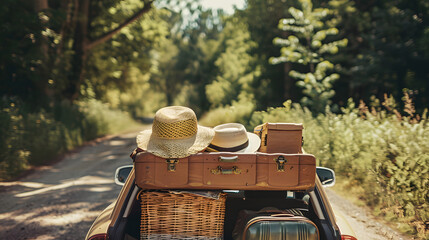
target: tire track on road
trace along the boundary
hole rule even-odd
[[[130,133],[107,138],[99,142],[95,141],[80,149],[80,151],[69,154],[62,160],[53,165],[34,172],[19,181],[6,183],[0,183],[0,235],[3,240],[31,239],[44,240],[68,240],[83,240],[92,223],[101,211],[116,199],[121,187],[114,184],[114,172],[117,167],[133,163],[129,155],[135,147],[135,137],[137,133]]]

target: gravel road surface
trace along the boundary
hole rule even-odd
[[[344,216],[346,216],[347,221],[355,232],[358,239],[361,240],[409,240],[410,238],[402,235],[397,232],[387,225],[378,220],[365,208],[359,207],[349,201],[338,195],[333,191],[329,189],[325,189],[328,196],[330,202],[333,207]]]
[[[95,141],[64,157],[64,159],[51,166],[38,169],[26,177],[14,182],[0,183],[0,239],[7,240],[35,239],[40,240],[83,240],[89,228],[99,212],[115,200],[121,188],[114,184],[114,172],[117,167],[133,163],[129,155],[135,147],[135,137],[137,133],[131,133],[106,138]],[[352,204],[331,191],[327,191],[332,205],[346,216],[360,240],[405,239],[388,227],[375,221],[366,211]]]

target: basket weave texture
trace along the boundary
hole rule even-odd
[[[221,194],[219,199],[215,199],[187,193],[145,191],[140,194],[141,206],[141,239],[219,239],[223,239],[223,230],[225,211],[225,194]]]

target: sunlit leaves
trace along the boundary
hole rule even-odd
[[[115,91],[116,88],[124,92],[131,91],[135,84],[144,84],[142,83],[134,83],[130,72],[133,67],[140,69],[141,81],[144,79],[143,74],[150,71],[151,59],[150,50],[159,46],[170,33],[169,24],[165,19],[168,19],[170,12],[164,9],[153,9],[144,15],[136,22],[121,29],[122,30],[110,40],[92,50],[89,56],[86,85],[84,87],[93,89],[86,89],[84,96],[92,91],[94,92],[96,97],[105,101],[114,103],[115,99],[110,99],[111,94],[110,91]],[[142,1],[131,0],[127,1],[112,2],[106,10],[101,12],[92,22],[92,32],[93,36],[98,36],[110,30],[121,23],[125,19],[140,9],[143,5]]]
[[[300,10],[293,7],[291,7],[290,9],[289,7],[289,13],[298,21],[302,21],[300,22],[304,21],[304,15],[303,11]]]
[[[219,73],[214,81],[206,86],[206,95],[211,105],[216,108],[230,105],[240,97],[248,96],[249,98],[253,98],[253,89],[251,85],[254,80],[254,76],[257,75],[251,67],[255,59],[248,53],[256,44],[250,40],[250,35],[245,24],[238,21],[238,19],[231,18],[226,24],[222,34],[222,43],[225,47],[218,58],[215,63],[216,67],[219,69]]]
[[[328,75],[327,73],[333,71],[333,64],[326,60],[324,56],[327,54],[334,54],[338,53],[340,47],[345,47],[347,44],[347,39],[332,41],[327,40],[328,36],[333,36],[338,35],[339,31],[334,27],[327,27],[324,22],[326,17],[333,11],[325,8],[313,9],[311,0],[300,0],[301,10],[291,7],[289,11],[293,18],[283,19],[279,21],[279,28],[284,31],[290,34],[287,39],[277,38],[273,39],[274,44],[282,46],[279,57],[273,57],[269,59],[271,64],[276,64],[284,62],[296,63],[308,66],[310,71],[309,73],[300,73],[294,70],[289,73],[291,77],[298,79],[297,86],[301,87],[306,97],[302,99],[302,103],[307,106],[311,106],[314,111],[319,112],[323,112],[326,106],[330,104],[330,100],[334,95],[333,82],[339,78],[339,74],[334,74]]]
[[[282,28],[282,26],[287,25],[295,24],[296,23],[295,19],[281,19],[279,23],[279,28]]]
[[[317,31],[312,37],[313,41],[316,40],[321,41],[325,40],[325,38],[329,35],[337,35],[339,32],[337,28],[328,28],[330,29],[325,29]]]
[[[230,82],[224,79],[220,78],[210,84],[206,86],[206,91],[207,97],[209,101],[213,106],[213,107],[217,107],[228,104],[228,102],[232,101],[233,97],[236,93],[233,95],[231,91],[235,90]]]
[[[347,39],[343,39],[341,40],[332,42],[325,44],[321,45],[318,51],[319,54],[329,53],[332,54],[336,54],[338,51],[339,47],[344,47],[347,45],[348,41]]]
[[[284,39],[277,37],[273,39],[273,44],[277,45],[286,46],[290,45],[291,44],[289,40],[288,39]]]
[[[319,19],[319,20],[324,18],[327,17],[330,12],[330,10],[326,8],[317,8],[312,11],[312,17],[316,18],[314,19]]]

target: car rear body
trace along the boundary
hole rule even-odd
[[[114,240],[131,239],[129,240],[139,239],[140,227],[139,203],[137,197],[141,189],[135,183],[135,174],[132,169],[116,201],[110,205],[100,214],[91,227],[86,237],[87,240],[96,240],[105,239]],[[356,239],[353,231],[348,224],[345,218],[334,211],[331,206],[319,178],[317,176],[315,188],[311,191],[305,193],[299,192],[293,193],[294,196],[306,198],[309,203],[311,213],[319,229],[320,235],[320,239],[330,240],[351,239]],[[225,236],[225,239],[232,239],[231,236]],[[225,224],[226,231],[228,229],[227,224]],[[278,200],[273,199],[273,203]]]

